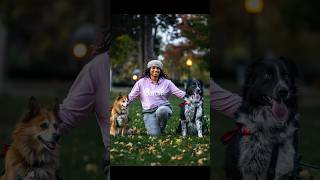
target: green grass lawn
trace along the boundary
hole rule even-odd
[[[210,153],[209,148],[210,136],[207,135],[201,138],[195,136],[189,137],[182,137],[175,134],[175,130],[178,125],[180,109],[179,105],[183,100],[172,96],[169,100],[173,108],[173,113],[166,126],[166,134],[158,137],[152,137],[147,135],[143,120],[141,104],[139,100],[138,100],[129,105],[129,116],[130,118],[129,127],[133,129],[135,133],[134,135],[126,136],[123,137],[119,136],[111,138],[111,165],[158,165],[210,165]],[[209,127],[209,119],[210,109],[208,95],[205,95],[204,112],[207,118],[207,122]],[[112,93],[111,99],[114,100],[118,94]]]
[[[100,129],[94,116],[92,115],[78,125],[78,126],[62,137],[60,160],[60,175],[63,179],[74,180],[84,179],[89,180],[97,180],[104,179],[104,175],[102,171],[101,164],[102,155],[104,148],[100,131]],[[10,143],[10,134],[14,127],[17,120],[24,110],[25,111],[27,106],[29,97],[20,97],[2,96],[0,99],[0,110],[1,114],[0,127],[0,142],[1,148],[3,143]],[[54,98],[42,97],[36,97],[41,104],[52,104]],[[2,171],[4,164],[3,159],[0,159],[0,168]],[[63,96],[59,98],[63,100]]]

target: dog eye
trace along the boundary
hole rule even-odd
[[[47,129],[49,127],[48,123],[43,123],[39,126],[43,129]]]
[[[273,77],[272,76],[271,74],[265,74],[264,77],[264,79],[269,80]]]

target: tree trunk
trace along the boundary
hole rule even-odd
[[[140,18],[140,24],[139,41],[139,58],[140,56],[139,61],[139,68],[142,74],[145,72],[143,72],[145,68],[144,64],[145,66],[145,45],[144,36],[145,28],[144,23],[145,25],[144,20],[145,22],[144,17],[144,15],[141,15]]]
[[[146,31],[147,37],[146,35],[147,40],[146,38],[147,46],[147,60],[149,61],[151,59],[155,59],[154,50],[154,44],[153,27],[153,23],[154,15],[148,15],[146,21]]]
[[[141,69],[145,69],[147,66],[148,61],[152,59],[155,59],[154,50],[154,42],[153,29],[153,25],[154,15],[142,15],[141,18],[141,29],[142,45],[141,43],[142,51],[142,60],[143,68]]]

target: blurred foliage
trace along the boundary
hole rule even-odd
[[[297,63],[305,79],[314,78],[315,73],[320,75],[318,71],[320,65],[318,62],[318,48],[320,45],[320,19],[318,15],[318,9],[320,2],[315,0],[307,1],[290,0],[272,1],[264,1],[264,9],[259,15],[251,15],[247,13],[244,7],[244,1],[236,1],[228,0],[226,1],[220,1],[219,10],[213,18],[212,32],[214,41],[214,47],[222,46],[218,49],[222,51],[223,55],[216,60],[214,65],[219,66],[219,71],[224,71],[224,73],[234,73],[235,66],[239,61],[243,61],[247,63],[251,63],[250,54],[250,40],[252,35],[251,22],[253,19],[255,21],[256,37],[256,47],[258,57],[273,56],[287,56],[293,58]]]
[[[112,38],[113,40],[120,36],[124,34],[126,34],[136,41],[139,41],[139,37],[141,32],[141,26],[143,15],[139,14],[114,14],[116,15],[112,15],[111,21],[112,25]],[[157,30],[158,28],[163,31],[167,30],[170,27],[174,28],[173,29],[173,34],[172,38],[175,38],[177,35],[177,28],[178,22],[177,15],[175,14],[149,14],[147,15],[153,17],[152,20],[152,25],[154,30]],[[157,38],[157,34],[155,34],[154,39],[154,41],[157,41],[156,36]],[[159,43],[161,42],[157,42],[155,43]],[[114,45],[114,40],[113,43]]]
[[[137,14],[118,14],[112,16],[111,20],[112,26],[112,31],[111,56],[113,75],[113,81],[119,83],[124,82],[122,83],[130,82],[132,73],[134,69],[139,68],[139,62],[141,57],[141,53],[139,48],[141,48],[141,35],[146,32],[141,27],[144,16],[151,17],[151,25],[154,33],[153,34],[152,40],[154,44],[154,51],[156,56],[158,56],[160,52],[160,48],[162,41],[162,37],[158,34],[158,30],[164,30],[169,28],[173,28],[173,36],[176,35],[178,19],[177,21],[177,15],[173,14],[149,14],[145,15]]]
[[[75,74],[81,66],[82,62],[78,62],[71,58],[70,43],[74,32],[81,26],[85,24],[94,24],[94,3],[89,1],[81,0],[70,0],[66,1],[62,0],[50,1],[51,2],[32,0],[28,1],[20,0],[11,0],[6,2],[6,11],[7,11],[5,23],[8,33],[7,55],[8,59],[7,63],[9,75],[14,76],[18,76],[20,71],[21,74],[33,75],[39,77],[51,74],[66,74],[71,73]]]
[[[138,68],[138,64],[134,62],[136,62],[138,57],[137,50],[136,51],[138,45],[137,41],[136,41],[126,34],[122,34],[124,35],[117,36],[115,40],[115,42],[111,49],[110,53],[111,61],[112,59],[111,66],[114,76],[111,77],[113,77],[113,81],[118,82],[123,81],[130,82],[132,73],[133,69]],[[122,73],[124,72],[130,72],[128,73]]]
[[[186,79],[187,73],[189,70],[185,63],[189,57],[192,60],[193,64],[190,68],[190,72],[192,77],[198,78],[203,80],[204,82],[208,81],[210,67],[209,58],[210,49],[209,48],[209,34],[208,15],[195,14],[191,15],[178,15],[178,18],[182,21],[177,25],[178,33],[172,36],[186,39],[178,44],[171,43],[166,46],[163,52],[164,57],[170,74],[174,79],[178,77],[181,79]],[[174,66],[171,65],[174,64]]]

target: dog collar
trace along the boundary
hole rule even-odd
[[[187,101],[185,101],[179,104],[180,107],[184,107],[186,105],[191,103]]]
[[[185,105],[192,104],[188,101],[185,101],[179,104],[180,107],[184,107]],[[200,103],[201,102],[197,102],[196,105],[198,107]],[[202,98],[201,99],[202,101]]]
[[[250,136],[252,134],[249,129],[245,126],[243,125],[245,124],[237,123],[237,127],[236,129],[225,133],[221,138],[222,143],[225,144],[226,144],[235,137],[236,134],[240,134],[242,136]]]

